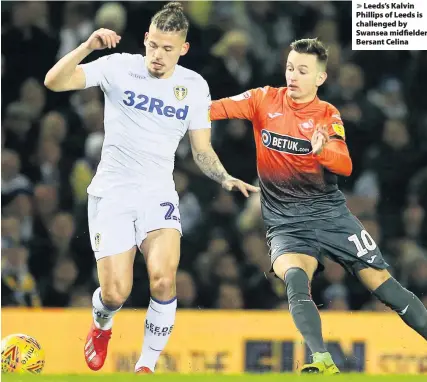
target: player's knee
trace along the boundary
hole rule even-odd
[[[306,255],[302,254],[287,254],[280,256],[274,261],[273,265],[273,269],[275,273],[280,279],[284,278],[285,273],[292,269],[300,269],[304,271],[307,275],[310,281],[311,280],[316,269],[317,269],[318,263],[317,259],[311,256]]]
[[[175,274],[171,273],[156,272],[156,273],[151,274],[150,279],[150,291],[152,296],[159,299],[163,300],[167,300],[174,297],[176,293],[175,290],[176,289],[175,284],[175,278],[176,280]]]
[[[415,298],[414,294],[403,287],[398,281],[393,278],[389,278],[387,281],[382,284],[376,289],[372,292],[376,297],[387,306],[393,310],[399,312],[412,302]]]
[[[294,299],[311,300],[310,289],[310,282],[306,272],[303,269],[294,267],[287,270],[284,277],[287,289],[288,301],[290,301]]]
[[[373,291],[378,288],[391,278],[391,274],[385,269],[381,270],[373,268],[364,268],[358,272],[358,275],[363,284],[370,290]]]
[[[102,288],[102,299],[105,306],[115,309],[123,305],[126,301],[130,294],[130,288],[124,285],[117,284],[109,287]]]

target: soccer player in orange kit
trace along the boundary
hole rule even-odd
[[[261,190],[262,215],[265,223],[273,272],[286,283],[290,311],[297,327],[312,352],[313,362],[302,367],[301,373],[337,374],[339,370],[325,346],[322,335],[320,315],[311,297],[310,284],[315,272],[323,270],[322,255],[326,255],[354,275],[380,300],[400,315],[404,322],[427,340],[427,310],[418,298],[397,282],[390,274],[378,246],[360,222],[347,208],[345,198],[337,185],[337,175],[348,176],[352,173],[352,163],[345,140],[345,130],[338,110],[332,105],[317,98],[317,91],[327,78],[326,70],[328,54],[323,44],[317,39],[302,39],[292,43],[286,66],[287,87],[273,88],[268,86],[251,90],[239,95],[214,101],[211,106],[210,115],[212,120],[229,119],[246,119],[252,122],[256,144],[258,172]]]

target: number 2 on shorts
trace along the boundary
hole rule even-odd
[[[357,257],[361,257],[369,253],[367,252],[370,251],[377,249],[377,245],[373,239],[370,235],[366,230],[362,230],[360,234],[361,240],[362,238],[363,246],[359,238],[356,234],[354,234],[348,237],[349,241],[354,243],[358,252],[357,253]]]
[[[168,209],[164,217],[166,221],[167,220],[171,220],[171,219],[179,221],[179,218],[175,216],[172,216],[172,215],[175,210],[175,205],[169,202],[164,202],[159,205],[163,207],[168,207]]]

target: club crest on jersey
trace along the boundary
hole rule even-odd
[[[98,251],[100,246],[101,234],[99,233],[97,233],[94,238],[95,250],[97,250]]]
[[[311,142],[308,140],[279,134],[263,129],[261,133],[261,137],[263,145],[268,148],[275,151],[286,153],[293,155],[306,155],[311,153],[312,149]]]
[[[314,121],[311,119],[308,120],[308,121],[300,123],[299,125],[300,129],[308,131],[314,128]]]
[[[182,86],[175,86],[174,89],[174,94],[176,98],[180,101],[181,101],[186,97],[188,93],[188,89],[186,87]]]

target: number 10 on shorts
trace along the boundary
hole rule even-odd
[[[357,253],[357,257],[361,257],[365,255],[370,251],[377,249],[377,245],[373,239],[370,235],[366,230],[362,230],[360,234],[361,241],[359,238],[357,234],[352,235],[348,237],[349,241],[354,243],[358,252]]]

